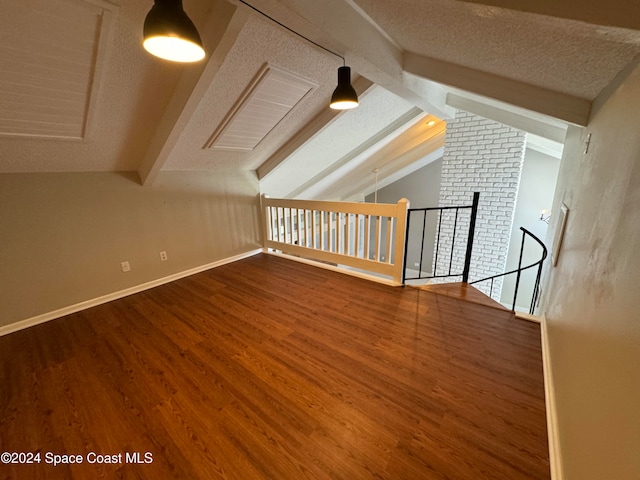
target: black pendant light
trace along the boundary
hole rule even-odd
[[[338,68],[338,85],[332,96],[330,106],[333,109],[342,110],[354,108],[358,106],[358,98],[356,93],[351,84],[350,77],[351,72],[350,67],[344,66]],[[301,38],[335,56],[339,57],[344,62],[344,57],[308,38],[273,18],[252,5],[243,0],[238,0],[243,4],[275,23]]]
[[[330,106],[332,109],[343,110],[355,108],[359,105],[357,95],[351,84],[351,67],[343,66],[338,68],[338,85],[332,94]]]
[[[198,31],[183,9],[182,0],[154,0],[154,5],[146,16],[143,29],[143,46],[150,53],[161,58],[177,62],[195,62],[204,58],[205,52]]]

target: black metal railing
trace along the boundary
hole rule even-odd
[[[541,240],[529,231],[523,227],[519,227],[522,232],[522,238],[519,256],[518,268],[511,271],[477,280],[469,283],[473,285],[486,281],[491,281],[489,296],[491,296],[493,290],[494,280],[498,278],[513,274],[517,275],[516,280],[512,308],[512,312],[515,312],[516,303],[517,299],[520,280],[522,272],[531,268],[538,266],[538,268],[532,294],[532,298],[529,310],[529,314],[533,314],[540,291],[540,283],[543,264],[547,256],[547,248]],[[538,243],[542,249],[542,254],[539,260],[527,266],[522,267],[523,254],[524,250],[525,240],[529,236]]]
[[[472,204],[464,206],[452,206],[409,209],[407,219],[402,284],[409,280],[416,280],[437,278],[458,277],[462,276],[462,280],[465,284],[468,280],[479,200],[479,192],[474,192]],[[422,213],[421,237],[417,277],[407,277],[407,261],[409,257],[411,223],[414,218]],[[428,212],[436,212],[438,225],[436,232],[435,247],[433,251],[434,258],[432,262],[433,272],[424,276],[422,272],[423,267],[425,243],[425,237],[427,233],[427,216]],[[469,226],[466,241],[464,264],[462,272],[453,272],[454,256],[456,245],[456,239],[459,227],[460,212],[469,210]],[[440,245],[441,235],[443,228],[443,212],[453,213],[453,227],[449,252],[444,252],[448,257],[448,269],[444,272],[438,273],[439,258],[441,259]]]

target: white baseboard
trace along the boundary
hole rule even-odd
[[[515,314],[516,318],[518,318],[533,322],[535,323],[542,324],[543,320],[543,317],[536,315],[530,314],[527,312],[518,311],[516,310]],[[511,308],[511,305],[506,308]]]
[[[361,278],[390,286],[399,286],[402,284],[382,276],[378,276],[353,269],[340,267],[304,258],[286,254],[271,250],[265,248],[264,253],[295,261],[309,265]]]
[[[192,275],[249,257],[257,254],[262,253],[262,249],[259,249],[241,254],[174,274],[142,284],[73,305],[0,327],[0,336],[2,336],[37,325],[71,314],[137,293]]]
[[[541,334],[544,378],[546,410],[549,450],[550,468],[552,480],[563,480],[563,474],[560,451],[559,436],[559,432],[557,420],[557,413],[555,399],[555,392],[552,373],[547,324],[544,314],[541,318]]]

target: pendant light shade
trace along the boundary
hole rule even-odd
[[[143,29],[143,46],[151,54],[171,61],[182,62],[195,62],[204,58],[205,52],[198,31],[183,9],[182,0],[154,0],[154,5],[146,16]]]
[[[338,85],[332,95],[330,107],[334,109],[342,110],[354,108],[358,106],[358,98],[356,93],[351,84],[351,71],[350,67],[343,66],[338,68]]]

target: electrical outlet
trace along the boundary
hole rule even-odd
[[[418,263],[414,263],[414,267],[419,267],[420,264]]]
[[[167,261],[168,259],[167,252],[165,251],[161,251],[159,254],[161,262],[162,261]]]
[[[128,261],[123,261],[125,262],[121,262],[122,273],[123,272],[129,272],[131,269],[130,265]]]

